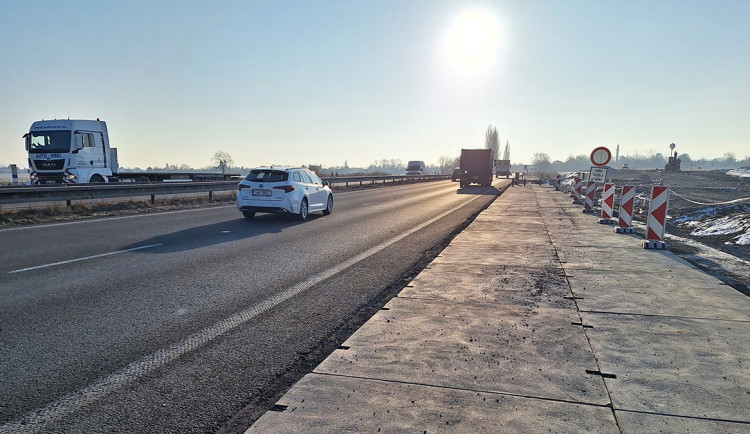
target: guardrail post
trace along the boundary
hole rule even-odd
[[[155,196],[153,193],[150,197],[150,202],[153,206],[155,203]]]
[[[10,166],[12,177],[12,185],[18,185],[18,176],[17,165],[15,164],[11,164]]]
[[[212,191],[209,191],[209,194],[208,199],[210,203],[213,199]]]
[[[69,198],[67,201],[66,199],[66,205],[67,207],[71,207],[72,206],[72,202]]]

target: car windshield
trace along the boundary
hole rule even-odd
[[[26,137],[26,147],[29,153],[65,153],[70,152],[71,146],[71,131],[61,130],[63,131],[55,131],[31,132]]]
[[[254,169],[246,176],[245,180],[253,182],[283,182],[288,180],[288,173],[284,171],[273,170],[267,169]]]

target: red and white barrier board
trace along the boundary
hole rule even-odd
[[[588,181],[586,189],[586,194],[584,207],[583,212],[588,213],[594,213],[593,205],[594,207],[594,201],[596,190],[596,183],[592,181]]]
[[[573,203],[576,204],[580,204],[583,202],[582,199],[582,189],[583,181],[580,177],[575,177],[574,180],[574,187],[572,192],[574,200]]]
[[[617,222],[613,218],[614,197],[615,193],[615,185],[612,183],[605,184],[602,196],[601,211],[601,217],[598,222],[601,224],[613,224]]]
[[[633,208],[635,196],[635,186],[625,185],[627,186],[623,186],[620,198],[620,206],[618,216],[618,227],[614,228],[616,233],[633,233],[632,222]]]
[[[669,187],[661,186],[652,186],[645,239],[642,242],[642,247],[648,249],[666,249],[666,244],[664,240],[666,224],[666,220],[670,191]]]

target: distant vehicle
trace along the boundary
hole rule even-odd
[[[425,170],[425,163],[422,161],[409,161],[407,164],[406,170],[406,174],[409,175],[417,175],[422,174]]]
[[[463,174],[464,173],[462,169],[459,167],[460,168],[455,168],[452,173],[451,178],[452,182],[456,182],[460,181],[461,177]]]
[[[460,188],[468,187],[471,183],[479,184],[484,187],[490,187],[493,176],[493,152],[489,149],[462,149],[460,159],[460,169],[464,172],[461,177],[460,184]]]
[[[239,174],[233,174],[202,172],[125,172],[118,169],[117,149],[110,146],[106,122],[98,120],[67,120],[45,120],[33,122],[28,133],[24,134],[25,147],[28,154],[30,185],[49,184],[63,184],[96,183],[126,181],[161,181],[226,180],[239,178]]]
[[[630,168],[630,167],[628,163],[624,163],[622,166],[622,169],[625,170],[631,169]]]
[[[246,219],[253,219],[258,212],[269,213],[284,213],[292,215],[301,221],[306,220],[310,212],[322,211],[324,215],[329,215],[333,211],[334,201],[333,194],[327,181],[323,181],[313,172],[304,168],[261,167],[253,169],[238,185],[237,204],[238,209]]]
[[[507,178],[511,175],[511,164],[510,160],[495,160],[494,162],[495,170],[495,174],[497,178],[504,176]]]

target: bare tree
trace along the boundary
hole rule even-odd
[[[485,139],[485,148],[493,150],[493,158],[497,158],[499,149],[499,142],[497,129],[493,125],[489,125],[486,132]]]
[[[229,166],[235,163],[232,159],[231,155],[226,152],[222,151],[217,151],[212,158],[212,162],[213,166],[218,168],[223,174]]]
[[[503,155],[503,160],[510,160],[510,146],[509,141],[506,141],[506,143]]]
[[[551,170],[552,166],[550,158],[548,154],[537,152],[533,154],[532,164],[535,165],[540,172],[547,172]]]
[[[438,166],[439,164],[441,174],[447,174],[452,172],[453,168],[458,167],[460,159],[459,157],[440,156],[438,160]]]

